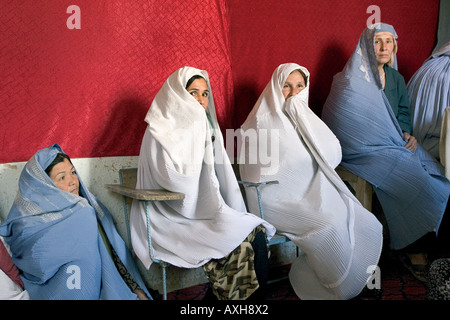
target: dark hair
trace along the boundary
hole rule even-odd
[[[45,170],[46,174],[50,176],[50,173],[54,166],[62,162],[66,159],[71,163],[72,163],[68,155],[67,155],[63,153],[58,153],[55,158],[49,165]]]
[[[298,71],[302,76],[305,82],[305,87],[307,86],[308,80],[307,76],[306,75],[303,71],[304,70],[299,69],[295,69],[294,71]]]
[[[187,82],[185,89],[188,89],[189,87],[192,83],[194,81],[198,79],[204,79],[206,82],[206,80],[203,76],[199,75],[194,75],[194,76],[190,78]]]

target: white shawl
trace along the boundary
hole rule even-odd
[[[157,189],[161,188],[186,194],[183,200],[151,202],[149,207],[151,225],[153,253],[155,257],[176,266],[187,268],[193,268],[203,265],[211,259],[217,259],[226,256],[242,242],[257,225],[264,224],[269,238],[274,234],[275,229],[265,221],[247,212],[237,181],[224,148],[223,138],[217,121],[214,102],[207,72],[190,67],[184,67],[174,72],[166,81],[156,96],[145,118],[148,125],[143,139],[139,158],[137,188]],[[148,269],[152,262],[149,256],[145,212],[141,203],[133,202],[131,210],[131,224],[132,244],[135,252]],[[210,92],[208,109],[213,127],[211,131],[205,110],[188,92],[185,88],[187,82],[193,75],[200,75],[206,79]]]
[[[279,146],[271,147],[272,159],[279,159],[267,165],[250,162],[251,143],[242,144],[240,169],[242,179],[254,182],[278,180],[280,185],[270,185],[262,187],[262,203],[266,220],[275,226],[279,232],[289,237],[304,253],[293,262],[290,273],[290,281],[300,299],[349,299],[357,295],[363,288],[370,275],[366,269],[378,263],[382,245],[382,226],[374,216],[361,205],[333,169],[340,163],[342,154],[339,142],[333,133],[312,111],[308,106],[308,98],[310,78],[308,70],[296,64],[291,63],[281,65],[274,71],[273,75],[247,119],[242,126],[244,137],[251,137],[248,132],[254,130],[259,139],[258,146],[264,145],[262,130],[268,130],[268,135],[275,134],[279,136]],[[300,68],[306,75],[308,79],[307,87],[297,95],[285,100],[282,93],[282,86],[291,72]],[[257,201],[255,191],[248,187],[246,190],[250,211],[257,212]]]

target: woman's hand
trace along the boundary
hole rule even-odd
[[[406,132],[405,131],[403,135],[405,140],[407,140],[405,147],[406,148],[412,152],[413,152],[417,149],[417,145],[418,145],[417,141],[415,137]]]

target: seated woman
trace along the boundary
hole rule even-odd
[[[330,93],[322,110],[322,118],[334,132],[342,145],[343,155],[342,165],[355,174],[372,184],[385,215],[389,232],[391,249],[400,250],[399,256],[418,279],[426,281],[428,265],[427,253],[434,249],[427,239],[436,240],[436,235],[442,223],[450,192],[450,183],[444,175],[444,170],[440,163],[425,150],[410,133],[409,110],[409,102],[403,78],[396,68],[396,33],[393,27],[387,24],[381,23],[366,28],[361,35],[358,45],[343,70],[334,77]],[[438,239],[447,233],[440,230]]]
[[[14,263],[21,271],[21,278],[27,291],[32,299],[44,300],[51,299],[78,300],[105,299],[120,300],[151,299],[132,257],[125,244],[115,228],[112,216],[104,206],[85,188],[69,158],[56,143],[55,144],[37,152],[26,164],[19,178],[19,190],[7,219],[0,227],[0,232],[10,247]]]
[[[450,42],[449,42],[430,56],[411,78],[406,86],[410,100],[412,129],[413,134],[421,145],[426,150],[436,159],[440,160],[440,152],[439,147],[442,122],[445,108],[450,106]]]
[[[2,237],[0,237],[0,300],[26,300],[30,299],[28,292],[24,290],[24,286],[19,274],[19,271],[13,262],[10,253],[5,246],[4,241]]]
[[[308,99],[310,79],[308,70],[294,63],[286,63],[276,68],[271,78],[242,127],[242,139],[240,165],[240,172],[243,180],[254,182],[278,180],[278,185],[264,187],[261,198],[265,219],[275,226],[278,232],[288,237],[301,249],[302,253],[292,264],[289,276],[290,281],[297,295],[302,299],[350,299],[358,295],[364,288],[378,262],[382,246],[382,226],[374,216],[361,205],[338,175],[334,169],[341,161],[341,151],[339,143],[334,135],[320,119],[308,106]],[[272,143],[267,148],[273,156],[277,152],[279,161],[274,161],[268,166],[261,161],[252,160],[261,150],[254,147],[264,148],[268,141],[274,141],[272,135],[276,135],[278,144]],[[258,212],[258,200],[254,188],[246,188],[247,199],[252,212]],[[251,140],[252,135],[258,137],[258,141]]]
[[[211,285],[212,298],[242,300],[255,296],[255,291],[260,287],[264,287],[267,278],[268,248],[266,237],[270,238],[276,232],[271,225],[247,211],[236,178],[224,147],[223,138],[217,121],[214,102],[207,72],[190,67],[183,67],[171,74],[155,97],[145,118],[148,125],[142,141],[138,167],[137,188],[152,189],[164,189],[185,194],[184,200],[150,202],[149,209],[151,225],[147,227],[144,209],[141,203],[136,201],[132,204],[130,221],[133,249],[146,267],[150,268],[152,261],[149,255],[147,236],[147,228],[151,228],[152,236],[152,248],[155,258],[165,261],[172,265],[184,268],[194,268],[203,266]]]

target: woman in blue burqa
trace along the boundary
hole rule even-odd
[[[343,154],[342,166],[371,183],[385,215],[389,232],[391,248],[395,250],[408,268],[422,281],[426,281],[428,263],[427,254],[436,248],[437,243],[446,233],[439,229],[442,224],[450,192],[450,184],[444,174],[444,169],[417,141],[411,134],[411,126],[409,118],[409,101],[403,77],[397,70],[396,52],[397,48],[397,34],[391,25],[383,23],[367,27],[363,32],[354,52],[342,71],[334,76],[331,90],[322,111],[322,119],[332,130],[341,142]]]
[[[432,54],[414,74],[411,78],[406,86],[411,103],[411,114],[412,130],[419,143],[436,159],[440,160],[440,140],[445,108],[450,107],[450,40],[436,52]]]
[[[104,205],[97,200],[95,196],[88,191],[80,179],[68,156],[63,152],[59,145],[55,144],[37,152],[26,164],[19,178],[19,189],[7,219],[0,227],[0,233],[10,246],[14,262],[21,272],[21,278],[27,291],[32,299],[45,300],[49,299],[80,300],[121,300],[152,299],[129,251],[116,229],[111,215]]]

